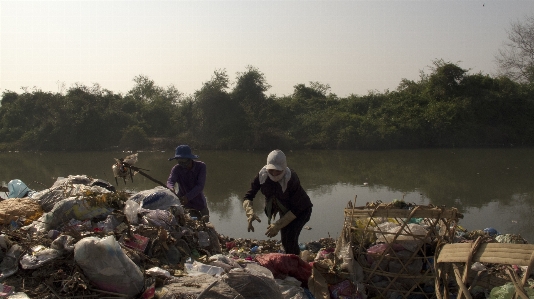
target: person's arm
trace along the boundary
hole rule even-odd
[[[194,187],[187,193],[185,195],[188,200],[191,200],[200,194],[203,190],[205,185],[207,172],[205,163],[199,163],[195,166],[200,168],[196,178],[196,182]]]
[[[256,175],[254,179],[251,182],[251,186],[249,190],[246,193],[244,197],[244,200],[248,200],[252,201],[255,197],[258,191],[260,190],[261,186],[259,180],[259,175]]]
[[[176,175],[174,170],[176,166],[174,166],[171,170],[171,171],[166,184],[168,188],[172,190],[175,194],[176,192],[174,188],[177,181],[177,175]]]
[[[286,192],[289,197],[288,204],[287,206],[292,213],[297,216],[300,215],[302,211],[306,209],[312,205],[308,195],[301,185],[300,179],[295,171],[292,171],[292,175],[290,181],[289,179]]]

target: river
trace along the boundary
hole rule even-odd
[[[300,238],[302,243],[329,236],[335,238],[339,235],[343,225],[343,210],[349,201],[356,201],[357,207],[369,202],[381,201],[387,203],[397,198],[420,205],[432,205],[458,208],[464,216],[458,224],[469,230],[493,227],[500,233],[520,234],[531,243],[534,242],[534,198],[534,149],[530,148],[504,149],[447,149],[368,151],[298,151],[284,150],[288,160],[288,166],[296,171],[314,206],[312,217],[308,224],[311,229],[302,231]],[[259,193],[253,206],[262,219],[261,223],[255,222],[255,232],[247,232],[247,222],[240,200],[250,186],[250,181],[265,163],[268,151],[221,151],[193,150],[207,166],[208,173],[205,189],[212,222],[219,233],[238,238],[267,239],[264,235],[267,224],[266,216],[262,213],[263,198]],[[20,179],[31,189],[38,191],[51,186],[58,177],[81,174],[105,180],[117,186],[119,190],[139,191],[154,188],[157,184],[140,175],[134,176],[133,182],[120,180],[116,183],[111,170],[114,159],[128,156],[129,152],[0,152],[0,181],[6,184],[12,179]],[[167,159],[174,155],[171,149],[167,151],[151,152],[138,152],[139,160],[135,166],[146,169],[147,174],[165,183],[173,163]]]

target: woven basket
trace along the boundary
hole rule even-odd
[[[423,299],[435,297],[434,289],[436,274],[434,270],[434,253],[436,248],[442,244],[452,242],[455,234],[455,230],[458,219],[464,217],[455,208],[447,209],[442,207],[415,205],[409,205],[399,208],[397,204],[368,204],[363,207],[357,207],[350,202],[344,212],[345,218],[343,234],[347,234],[353,247],[353,256],[363,271],[363,281],[358,281],[365,286],[369,297],[392,298],[402,298],[415,297]]]
[[[436,259],[436,266],[438,279],[436,281],[436,294],[439,299],[443,298],[447,299],[453,297],[460,299],[464,298],[472,299],[471,290],[476,286],[480,286],[486,289],[497,287],[509,282],[513,283],[515,290],[514,298],[520,297],[524,299],[528,299],[525,289],[526,282],[531,272],[534,261],[534,245],[530,244],[488,243],[482,243],[485,238],[479,237],[475,242],[469,243],[446,244],[437,252]],[[474,262],[479,262],[485,264],[498,264],[502,271],[499,273],[487,273],[487,271],[482,271],[478,272],[471,269]],[[512,265],[523,266],[528,266],[521,279],[515,272],[511,267]]]

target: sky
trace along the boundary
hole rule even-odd
[[[454,63],[471,73],[496,74],[495,56],[506,41],[511,24],[534,14],[534,0],[491,0],[349,1],[323,0],[274,1],[270,0],[210,1],[97,1],[0,1],[0,92],[11,91],[21,93],[24,89],[62,92],[76,84],[90,86],[96,84],[115,93],[126,94],[134,85],[134,78],[142,74],[161,87],[173,86],[186,95],[193,94],[219,70],[225,70],[232,82],[251,65],[258,69],[271,87],[266,93],[280,96],[293,94],[294,85],[315,82],[330,85],[330,92],[342,97],[395,90],[403,79],[419,81],[421,72],[429,73],[434,61],[438,59]]]

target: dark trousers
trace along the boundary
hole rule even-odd
[[[299,215],[291,222],[288,225],[281,229],[281,241],[286,253],[291,254],[300,255],[300,249],[298,243],[298,239],[301,232],[304,226],[310,219],[312,211],[311,207]]]

